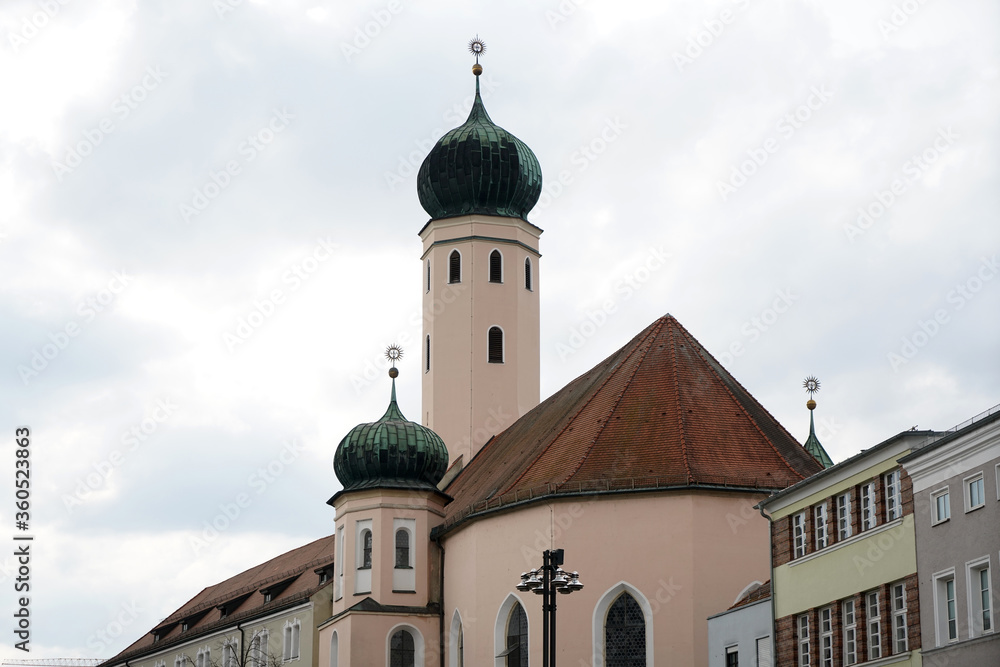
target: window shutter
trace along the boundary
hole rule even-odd
[[[490,255],[489,262],[489,282],[498,283],[502,283],[502,256],[498,250],[493,250]]]
[[[532,280],[531,265],[530,258],[526,258],[525,261],[524,271],[525,275],[525,289],[532,290]]]
[[[498,327],[490,327],[488,334],[488,363],[504,363],[503,344],[503,331]]]
[[[457,250],[453,250],[449,257],[449,283],[461,283],[461,255]]]

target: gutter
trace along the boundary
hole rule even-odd
[[[773,519],[770,515],[766,514],[762,506],[759,502],[756,506],[761,516],[768,520],[769,526],[769,534],[770,574],[771,578],[770,583],[771,588],[770,592],[771,610],[771,640],[772,646],[771,665],[777,665],[776,643],[776,584],[774,574],[774,552]]]

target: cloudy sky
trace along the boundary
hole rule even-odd
[[[486,41],[484,98],[492,119],[532,146],[543,168],[546,192],[528,219],[541,227],[542,395],[547,396],[607,356],[656,318],[671,312],[798,438],[809,431],[802,378],[819,376],[818,435],[836,461],[911,427],[946,429],[1000,402],[1000,194],[997,150],[1000,146],[1000,6],[990,1],[589,2],[228,0],[5,0],[0,11],[0,372],[0,428],[6,429],[1,532],[13,537],[14,428],[32,429],[32,657],[109,657],[203,587],[332,530],[333,451],[350,426],[380,416],[389,391],[380,354],[389,343],[408,345],[399,386],[402,411],[419,416],[420,227],[427,221],[415,195],[415,170],[434,141],[466,116],[474,86],[467,43],[476,33]],[[8,620],[14,607],[12,556],[0,558],[0,607]],[[0,635],[0,656],[24,658],[6,629]]]

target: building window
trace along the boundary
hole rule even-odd
[[[900,517],[902,513],[901,504],[900,470],[896,469],[884,475],[886,510],[886,521],[892,521]]]
[[[430,260],[427,260],[426,265],[426,292],[429,292],[431,288],[431,265]]]
[[[867,604],[867,609],[868,631],[867,639],[868,649],[868,659],[871,660],[881,657],[882,653],[881,646],[881,608],[878,591],[873,591],[866,594]]]
[[[827,505],[824,503],[814,507],[814,528],[816,549],[818,550],[826,547],[828,543],[827,526]]]
[[[503,332],[499,327],[494,326],[489,329],[488,334],[488,363],[504,363],[504,355]]]
[[[738,667],[739,663],[738,657],[739,655],[738,650],[738,646],[731,646],[726,648],[725,661],[725,667]],[[645,665],[645,656],[643,656],[643,661],[638,664]]]
[[[490,254],[489,259],[489,282],[494,283],[502,283],[502,255],[498,250],[494,249]]]
[[[300,653],[299,649],[300,637],[300,624],[297,620],[293,622],[287,622],[284,628],[283,659],[285,661],[295,660],[299,658]]]
[[[803,614],[798,617],[798,663],[799,667],[808,667],[810,663],[809,623],[807,614]]]
[[[361,539],[362,545],[362,563],[358,569],[371,569],[372,565],[372,553],[373,541],[372,530],[366,529],[362,531]]]
[[[943,489],[932,492],[930,498],[932,513],[932,525],[950,520],[950,500],[949,487]]]
[[[223,667],[238,667],[239,663],[237,651],[238,643],[234,640],[228,640],[223,647]]]
[[[992,632],[992,615],[990,570],[988,559],[969,566],[968,586],[972,616],[971,621],[971,636],[977,636]]]
[[[950,571],[944,574],[935,577],[935,617],[937,629],[937,644],[938,646],[958,639],[956,597],[954,572]]]
[[[897,654],[906,652],[908,648],[906,601],[906,592],[904,583],[901,582],[891,585],[893,624],[893,630],[894,652]]]
[[[415,667],[415,647],[413,637],[409,632],[404,629],[400,629],[391,636],[390,643],[390,667]]]
[[[639,605],[630,593],[624,592],[614,602],[608,610],[605,626],[605,657],[604,666],[609,667],[644,667],[646,663],[646,653],[645,618]],[[729,659],[727,654],[727,664]]]
[[[430,337],[431,336],[427,335],[425,341],[425,372],[429,372],[430,368],[431,350]]]
[[[792,522],[793,528],[793,538],[794,558],[800,558],[806,554],[805,518],[805,513],[800,513],[793,516]]]
[[[877,524],[876,501],[876,482],[873,481],[866,484],[861,487],[861,528],[863,531],[873,529]]]
[[[196,661],[196,667],[211,667],[210,653],[211,653],[210,649],[202,649],[197,652]]]
[[[981,472],[976,475],[964,479],[966,512],[972,511],[985,506],[985,495],[983,474]]]
[[[395,534],[395,567],[398,569],[410,569],[410,545],[409,532],[405,529],[398,529]]]
[[[185,665],[186,661],[184,656],[176,656],[174,662],[174,667],[185,667]]]
[[[532,291],[532,269],[531,262],[530,258],[526,258],[524,266],[524,285],[526,290]]]
[[[756,667],[772,667],[772,662],[771,658],[772,654],[771,647],[771,638],[768,636],[766,637],[757,638],[756,643],[757,660]]]
[[[844,665],[852,665],[857,663],[857,637],[855,607],[854,600],[845,600],[842,605],[843,642],[844,646]]]
[[[453,250],[449,256],[449,283],[461,283],[461,256],[458,250]]]
[[[851,493],[847,492],[837,497],[838,528],[839,532],[838,539],[842,541],[848,539],[852,534]]]
[[[528,667],[528,633],[526,615],[522,606],[518,603],[514,605],[508,618],[506,634],[507,640],[506,649],[501,655],[506,657],[506,667]]]
[[[464,667],[464,633],[461,624],[458,629],[457,644],[457,667]]]
[[[833,667],[833,626],[832,622],[833,610],[831,606],[820,610],[820,663],[821,667]]]

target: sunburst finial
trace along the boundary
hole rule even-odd
[[[814,376],[808,376],[803,383],[803,388],[806,390],[810,397],[809,401],[807,401],[807,407],[811,410],[815,409],[816,403],[812,398],[815,393],[819,391],[820,387],[820,381]]]
[[[478,77],[482,72],[482,68],[479,62],[479,58],[486,52],[486,46],[484,41],[483,41],[476,35],[474,39],[470,40],[468,47],[470,52],[475,56],[476,62],[473,68],[473,73]]]
[[[392,365],[389,371],[390,377],[394,379],[398,376],[398,371],[395,366],[396,361],[402,358],[403,354],[402,348],[396,344],[391,344],[386,348],[385,355]]]

